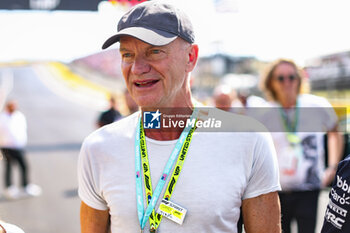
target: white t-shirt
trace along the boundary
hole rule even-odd
[[[27,143],[27,126],[25,116],[21,113],[22,112],[16,111],[11,114],[7,112],[2,112],[0,115],[0,147],[5,148],[12,148],[16,149],[25,147]]]
[[[164,218],[158,228],[160,232],[203,232],[237,232],[237,222],[239,218],[241,203],[243,199],[251,198],[274,191],[280,190],[278,175],[278,167],[272,140],[269,133],[241,132],[230,133],[199,132],[195,131],[184,165],[172,196],[171,201],[187,209],[187,214],[182,226]],[[85,139],[80,153],[78,165],[79,195],[83,202],[93,208],[100,210],[109,210],[111,217],[111,227],[112,233],[134,233],[140,230],[139,221],[137,215],[135,173],[134,136],[139,114],[137,113],[98,130]],[[162,173],[165,165],[177,140],[167,141],[158,141],[146,137],[153,191]],[[145,232],[149,229],[149,222],[146,223]]]
[[[24,233],[24,231],[17,226],[12,224],[6,223],[0,223],[4,228],[6,231],[6,233]]]
[[[287,139],[287,135],[282,121],[282,117],[278,110],[281,106],[274,102],[269,104],[275,108],[271,112],[266,114],[261,121],[271,131],[277,154],[280,172],[280,180],[283,191],[297,191],[316,190],[321,187],[321,181],[324,169],[324,134],[335,127],[337,123],[337,117],[330,103],[324,98],[308,94],[303,94],[298,97],[299,113],[299,117],[296,135],[300,138],[300,143],[296,146],[292,147]],[[288,114],[291,118],[295,116],[294,110]]]

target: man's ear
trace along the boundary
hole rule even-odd
[[[188,58],[188,63],[186,68],[186,72],[191,72],[194,68],[197,62],[198,58],[198,45],[194,44],[192,44],[189,49]]]

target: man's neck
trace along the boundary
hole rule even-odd
[[[164,141],[166,141],[175,140],[179,138],[182,132],[182,129],[176,130],[175,129],[171,131],[167,132],[163,132],[160,130],[147,130],[146,128],[145,133],[145,135],[149,138],[151,138],[155,140]]]

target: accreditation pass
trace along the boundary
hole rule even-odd
[[[176,204],[171,202],[164,199],[161,202],[157,211],[157,213],[177,223],[181,225],[183,223],[187,210],[184,208]]]

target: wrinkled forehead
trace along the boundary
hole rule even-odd
[[[146,51],[152,48],[157,47],[161,48],[165,46],[154,46],[136,38],[129,36],[124,36],[120,39],[120,43],[119,50],[121,53],[124,52],[128,52],[135,51],[133,52],[140,51]]]

